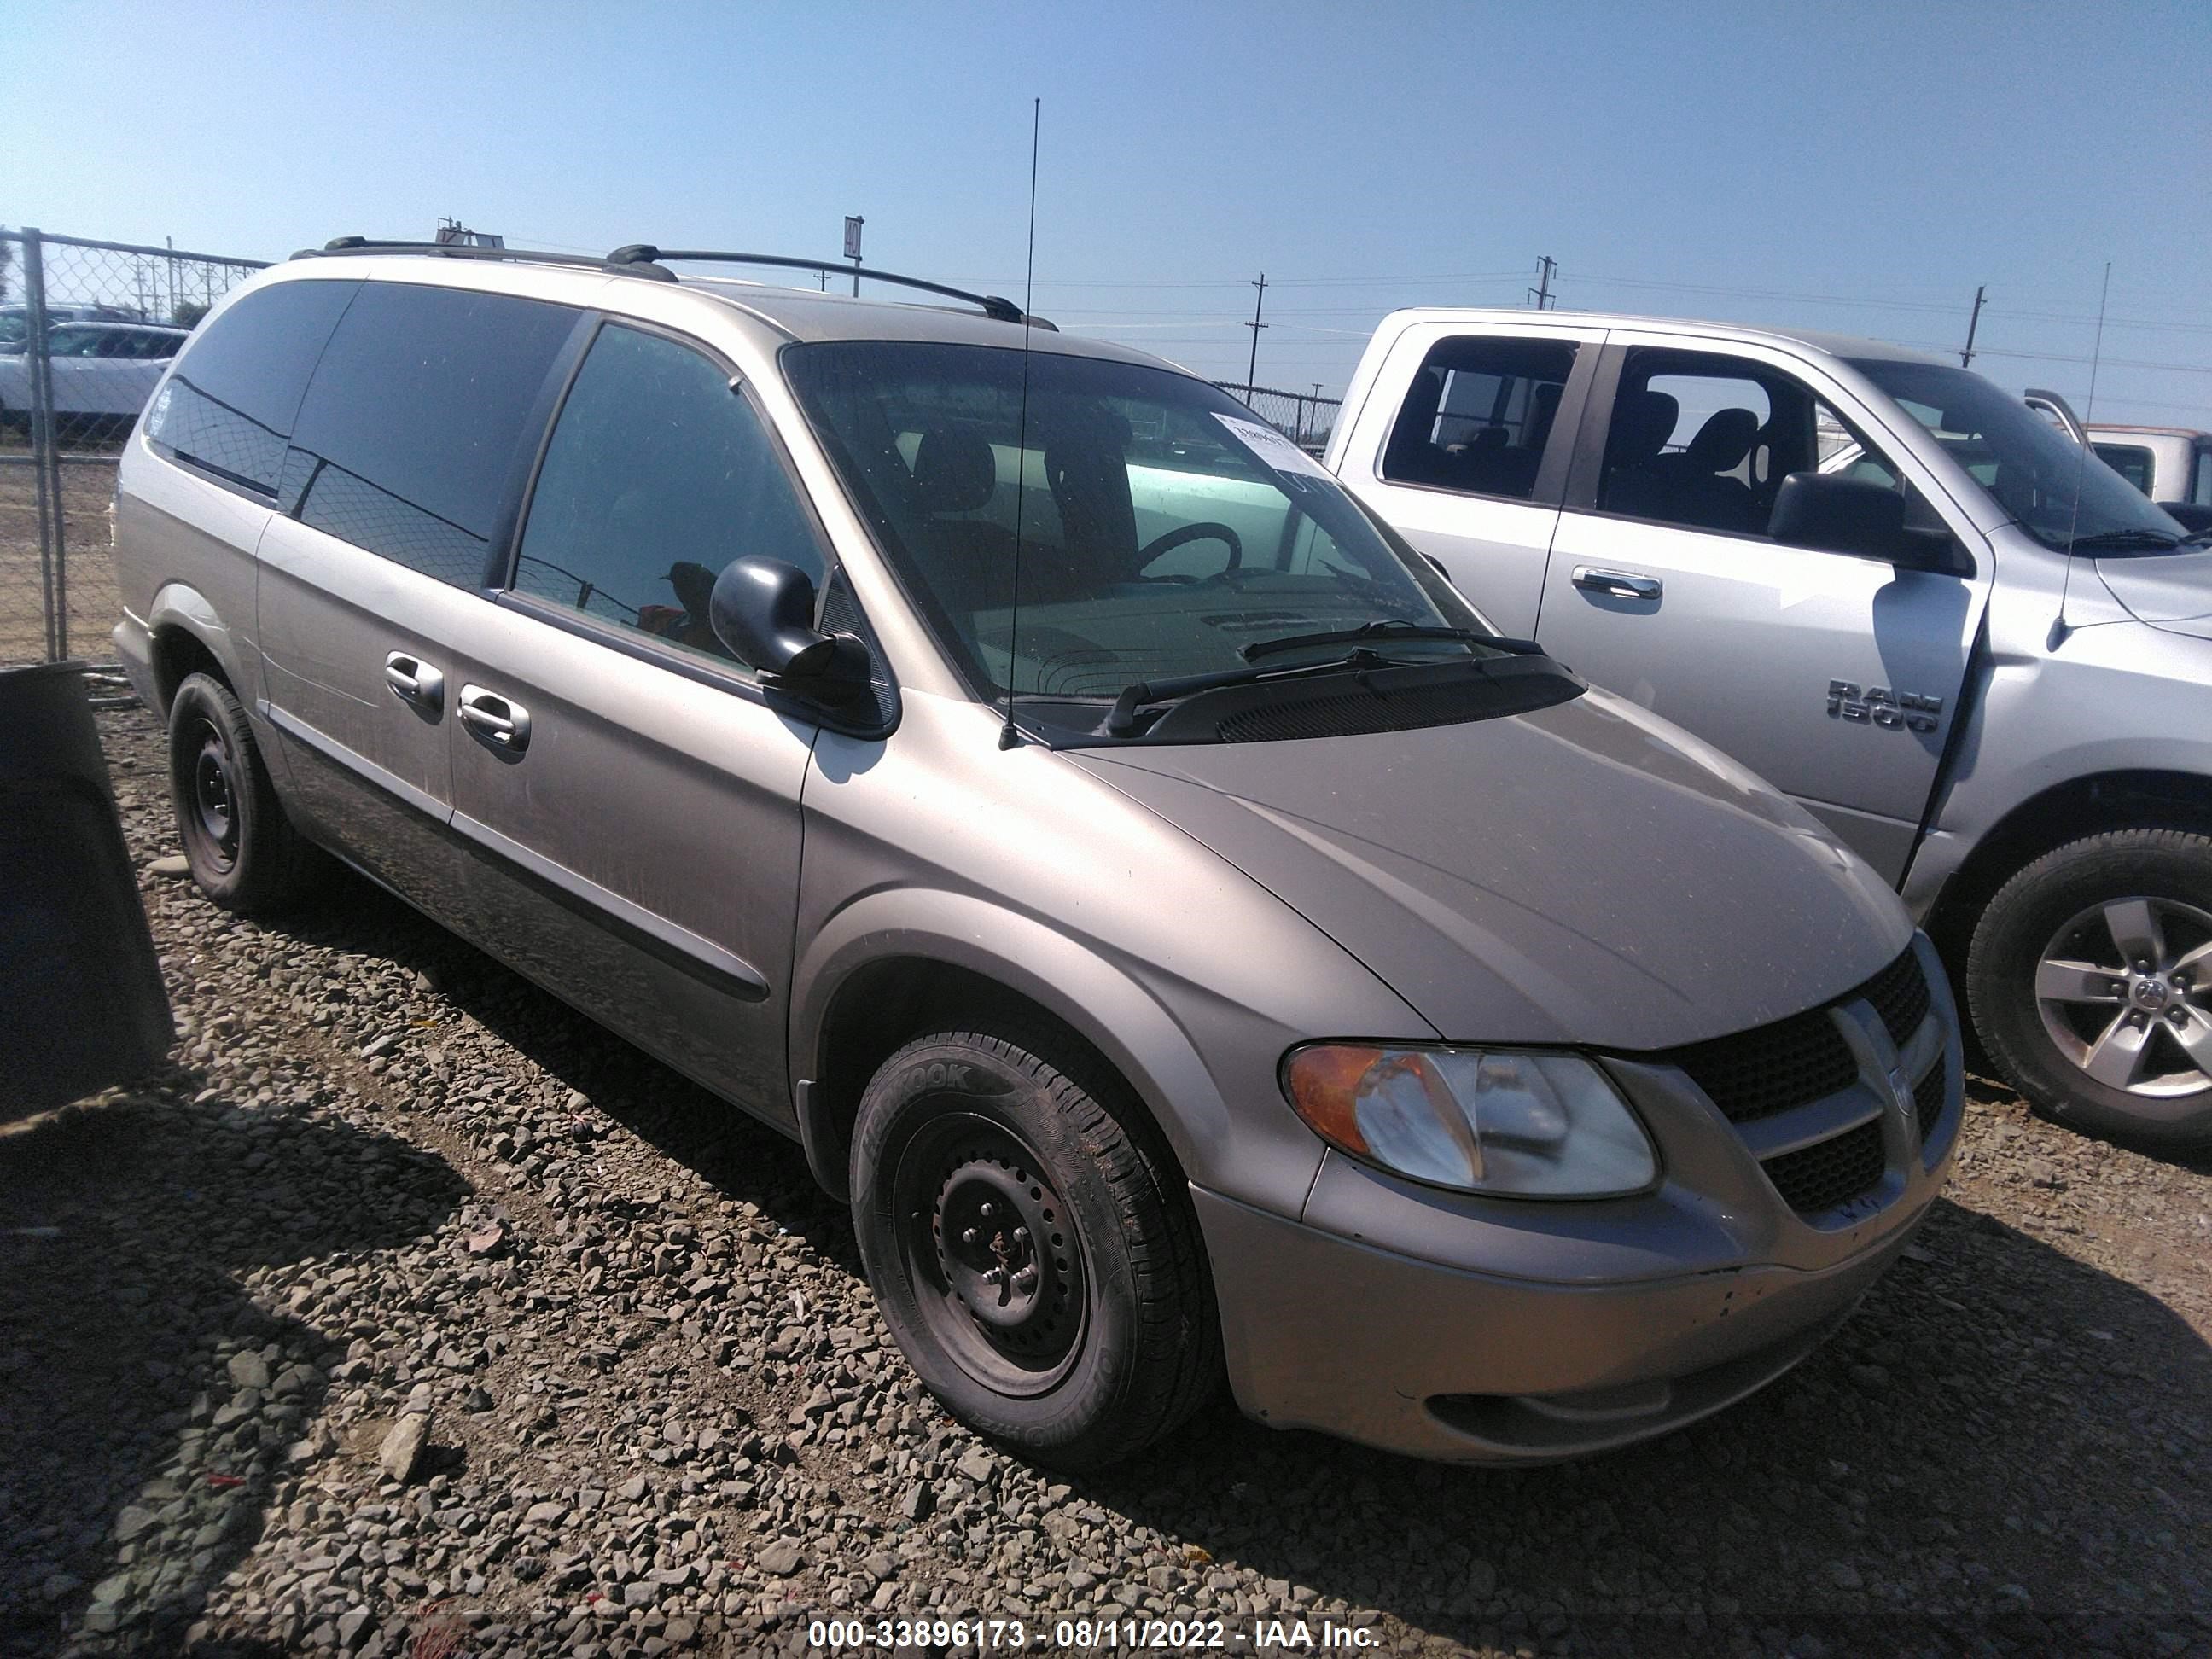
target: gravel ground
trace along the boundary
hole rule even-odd
[[[846,1218],[809,1183],[799,1153],[362,883],[337,878],[325,902],[277,929],[230,920],[153,864],[172,852],[155,722],[137,708],[103,714],[102,727],[182,1035],[171,1071],[0,1138],[0,1654],[632,1654],[804,1652],[813,1617],[1019,1619],[1043,1652],[1060,1618],[1218,1618],[1234,1651],[1279,1619],[1401,1653],[2212,1655],[2212,1174],[2051,1129],[1995,1090],[1977,1088],[1957,1177],[1917,1242],[1839,1335],[1787,1379],[1714,1420],[1643,1449],[1568,1468],[1501,1474],[1439,1468],[1249,1424],[1220,1405],[1151,1456],[1070,1483],[1007,1459],[949,1422],[891,1348],[860,1272]]]

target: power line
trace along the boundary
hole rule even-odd
[[[1248,374],[1246,385],[1248,406],[1249,406],[1252,389],[1256,379],[1256,355],[1260,331],[1267,325],[1261,320],[1265,293],[1268,284],[1263,270],[1254,285],[1256,290],[1255,309],[1252,320],[1248,325],[1252,331],[1250,356],[1248,364]]]

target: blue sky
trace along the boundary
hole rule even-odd
[[[7,0],[9,47],[0,65],[0,221],[90,236],[272,258],[343,232],[424,237],[442,215],[526,242],[599,251],[634,240],[834,256],[844,213],[867,216],[867,258],[889,268],[1020,294],[1031,97],[1044,99],[1036,307],[1068,327],[1148,346],[1214,377],[1243,379],[1255,274],[1269,276],[1261,383],[1340,390],[1374,320],[1397,304],[1517,304],[1548,252],[1564,305],[1818,326],[1941,346],[1960,341],[1976,283],[1990,286],[1976,366],[2007,386],[2051,385],[2085,404],[2102,267],[2113,263],[2096,406],[2100,418],[2212,426],[2212,9],[2197,3],[1522,5],[672,6],[143,6]]]

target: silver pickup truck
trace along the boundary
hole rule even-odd
[[[1365,350],[1325,457],[1328,470],[1431,559],[1505,633],[1535,638],[1583,674],[1704,736],[1782,787],[1892,883],[1942,945],[1988,1060],[2043,1111],[2081,1127],[2172,1149],[2212,1142],[2212,549],[2014,397],[1944,360],[1871,341],[1656,318],[1424,308],[1387,317]]]

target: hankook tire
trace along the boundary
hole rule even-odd
[[[855,1224],[870,1280],[896,1338],[926,1384],[959,1420],[1038,1461],[1074,1471],[1109,1464],[1168,1433],[1207,1396],[1220,1376],[1218,1323],[1201,1241],[1182,1180],[1156,1128],[1124,1088],[1064,1040],[1012,1030],[1005,1034],[949,1030],[905,1044],[879,1067],[860,1102],[851,1161]]]

